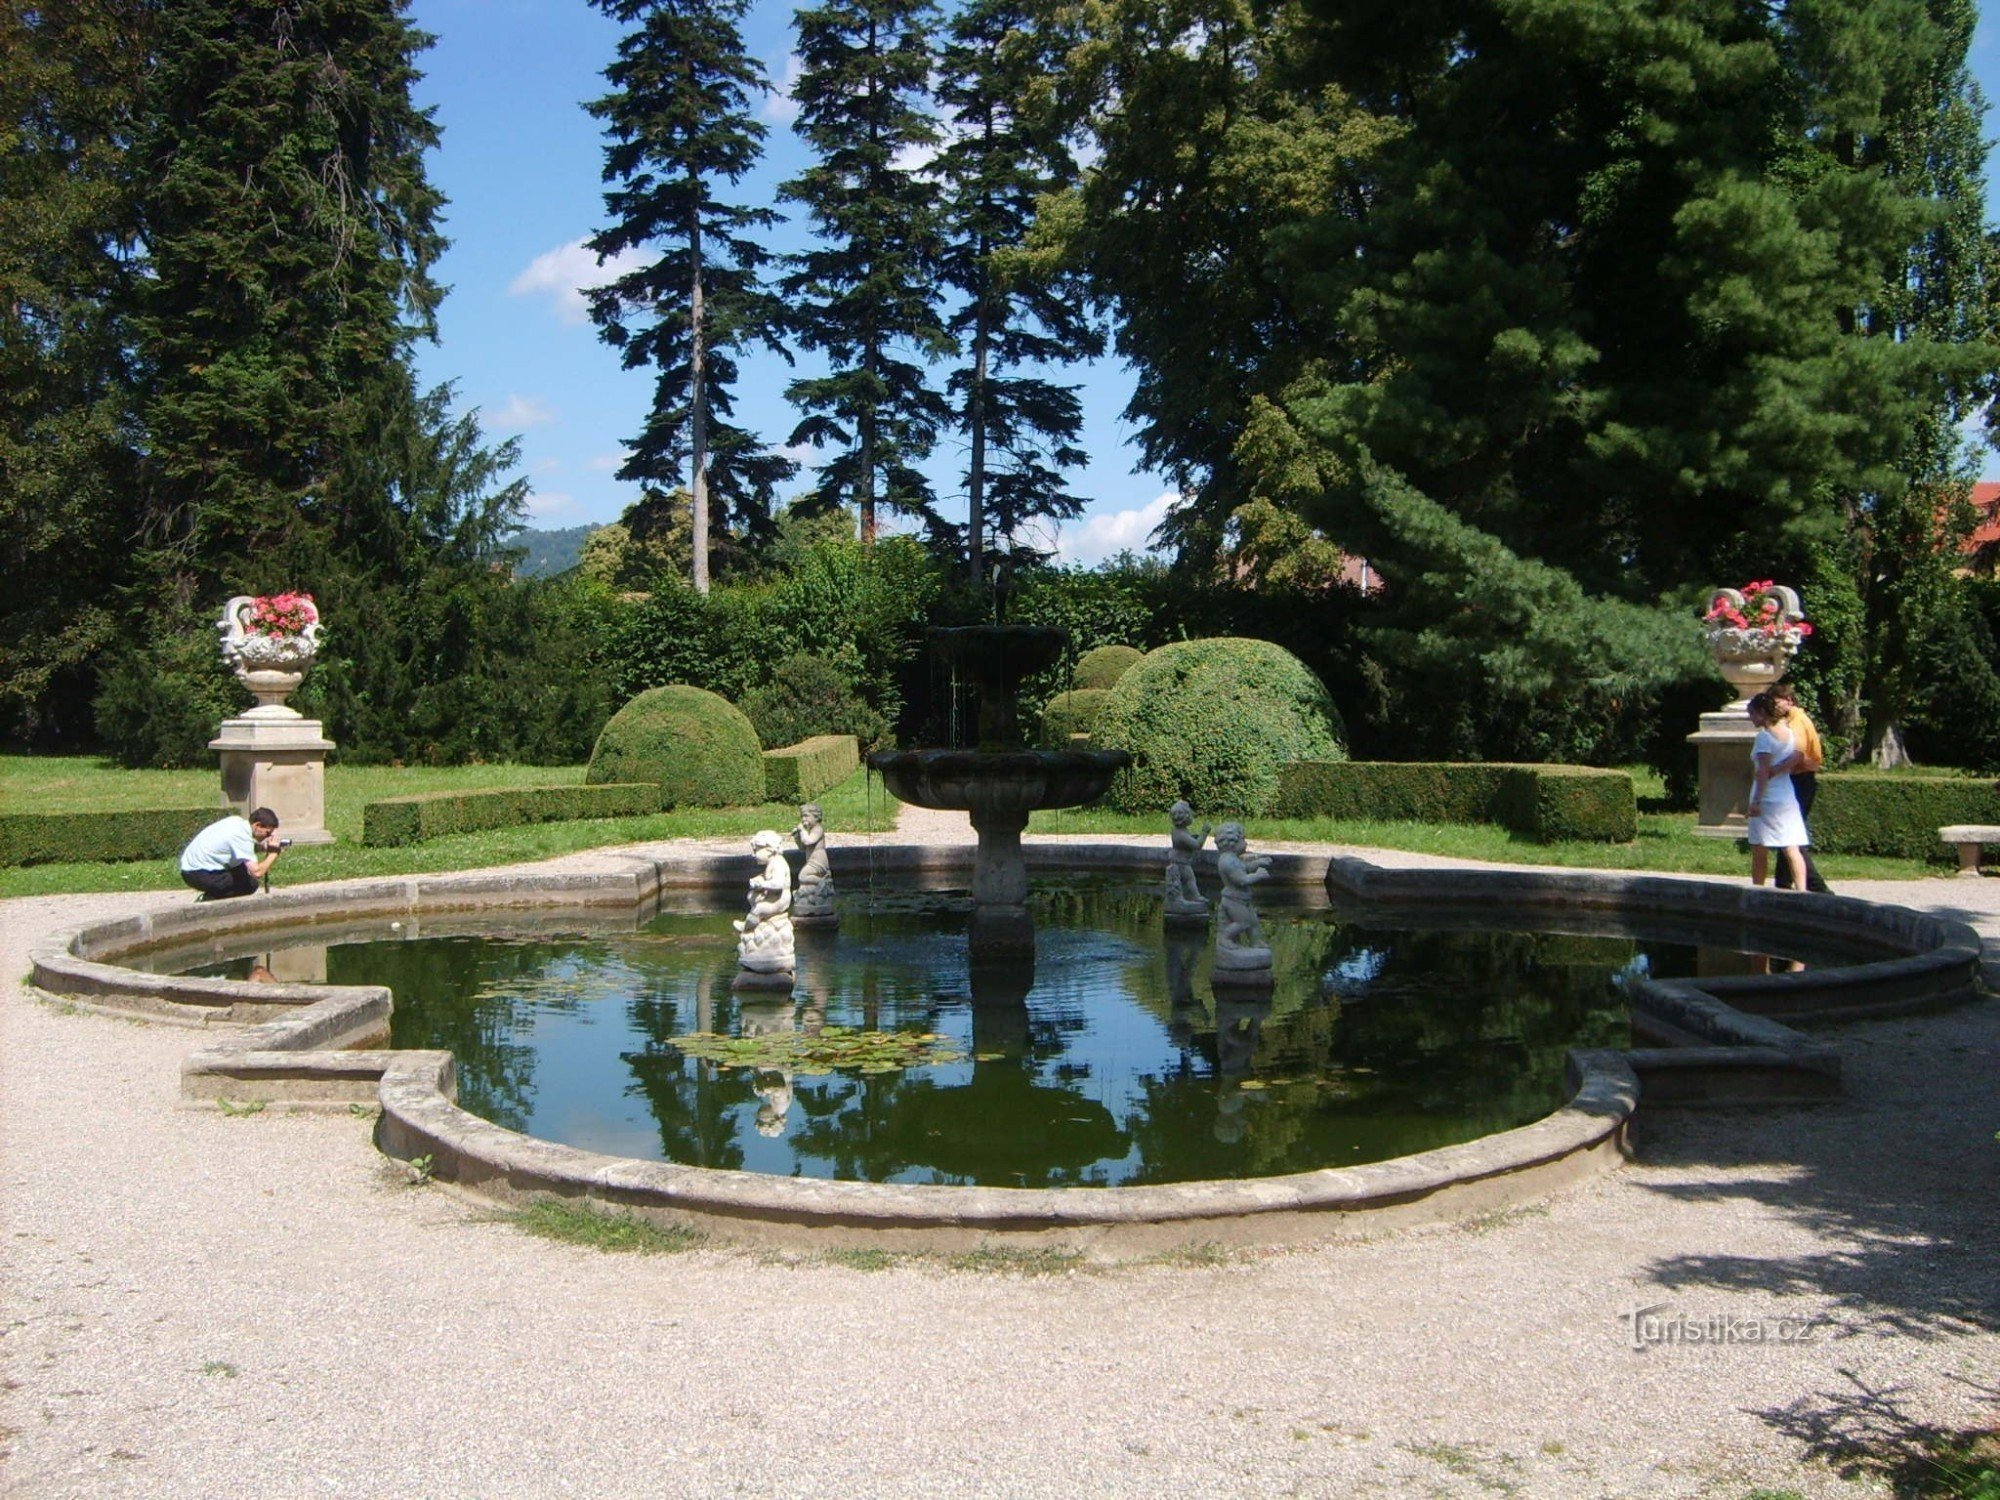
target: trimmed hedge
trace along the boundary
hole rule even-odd
[[[652,814],[661,810],[661,788],[646,783],[501,789],[463,793],[444,792],[386,799],[364,805],[362,844],[369,846],[400,846],[454,834],[526,824]]]
[[[1899,776],[1857,772],[1821,773],[1810,823],[1815,851],[1840,854],[1866,854],[1945,862],[1955,859],[1954,850],[1938,841],[1938,828],[1958,824],[2000,825],[2000,784],[1988,779]]]
[[[1088,651],[1079,659],[1073,674],[1073,687],[1082,690],[1110,690],[1124,674],[1141,660],[1145,653],[1136,648],[1125,645],[1104,645]]]
[[[1636,835],[1636,800],[1629,773],[1587,767],[1490,763],[1427,763],[1298,761],[1282,768],[1273,810],[1277,816],[1438,823],[1495,823],[1542,843],[1569,841],[1630,842]]]
[[[1043,709],[1040,727],[1039,742],[1043,748],[1066,749],[1071,747],[1074,737],[1092,735],[1104,704],[1111,694],[1105,688],[1079,688],[1054,695]]]
[[[1207,814],[1234,816],[1267,814],[1277,791],[1280,768],[1294,760],[1344,760],[1344,730],[1324,684],[1294,655],[1266,640],[1225,637],[1177,642],[1152,651],[1125,672],[1105,700],[1092,733],[1095,748],[1132,752],[1135,764],[1118,773],[1105,798],[1110,806],[1126,812],[1159,811],[1182,797]]]
[[[662,807],[731,807],[757,805],[766,799],[763,748],[750,721],[739,709],[715,693],[683,684],[645,690],[629,701],[604,725],[584,778],[587,784],[652,782],[660,785]]]
[[[195,833],[234,810],[223,806],[126,811],[0,815],[0,867],[65,862],[120,862],[177,857]]]
[[[785,802],[808,800],[847,779],[859,767],[859,744],[855,735],[818,735],[794,745],[762,752],[766,801]]]

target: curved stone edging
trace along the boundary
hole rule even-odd
[[[734,1235],[933,1249],[1002,1238],[1133,1249],[1164,1248],[1194,1240],[1266,1242],[1334,1233],[1359,1214],[1370,1227],[1508,1207],[1617,1166],[1641,1089],[1659,1100],[1811,1095],[1838,1089],[1839,1061],[1832,1048],[1710,993],[1724,986],[1740,1005],[1812,998],[1820,1007],[1934,1004],[1976,992],[1980,942],[1965,924],[1844,898],[1785,895],[1705,882],[1593,872],[1383,868],[1352,857],[1278,851],[1271,868],[1280,882],[1313,883],[1372,905],[1571,907],[1752,919],[1798,930],[1875,934],[1888,958],[1847,968],[1719,981],[1642,981],[1633,1001],[1676,1046],[1571,1053],[1571,1101],[1542,1121],[1470,1142],[1384,1162],[1251,1180],[1060,1190],[886,1185],[789,1178],[608,1157],[506,1131],[455,1104],[455,1061],[447,1051],[356,1050],[384,1036],[393,999],[384,988],[257,984],[145,974],[106,960],[201,934],[231,935],[374,915],[555,906],[638,906],[668,889],[731,889],[741,883],[741,855],[679,848],[664,856],[601,855],[605,870],[428,876],[316,886],[249,901],[177,908],[69,931],[35,948],[33,983],[52,994],[166,1020],[253,1023],[194,1052],[183,1062],[182,1093],[190,1099],[255,1098],[336,1105],[379,1099],[381,1148],[402,1159],[428,1158],[432,1176],[508,1202],[552,1195],[593,1200],[662,1220],[724,1227]],[[969,871],[972,849],[844,844],[835,850],[835,872],[848,879]],[[1110,842],[1027,846],[1031,866],[1153,872],[1160,861],[1155,848]],[[1754,1078],[1762,1096],[1716,1084]]]

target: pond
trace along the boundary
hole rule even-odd
[[[967,969],[963,891],[843,894],[838,933],[800,932],[798,987],[780,1000],[731,992],[735,941],[723,913],[662,912],[634,925],[493,921],[325,932],[285,950],[154,961],[178,971],[242,978],[260,961],[287,977],[393,989],[392,1045],[454,1051],[462,1106],[502,1126],[592,1151],[706,1167],[877,1182],[1049,1187],[1246,1178],[1384,1160],[1524,1125],[1562,1105],[1567,1050],[1629,1045],[1632,1029],[1620,987],[1634,975],[1669,977],[1751,966],[1727,934],[1497,931],[1448,919],[1421,928],[1279,892],[1265,907],[1276,987],[1257,996],[1212,986],[1206,937],[1162,934],[1157,886],[1103,877],[1042,884],[1031,898],[1038,930],[1034,964]]]

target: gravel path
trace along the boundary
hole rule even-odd
[[[5,1232],[5,1492],[27,1496],[990,1495],[1744,1496],[1762,1486],[1811,1497],[1889,1494],[1886,1480],[1839,1473],[1841,1443],[1858,1432],[1990,1424],[2000,1417],[1999,1005],[1840,1029],[1848,1097],[1815,1107],[1643,1115],[1638,1162],[1618,1175],[1497,1219],[1206,1263],[1197,1258],[1037,1277],[904,1259],[880,1270],[710,1246],[671,1256],[620,1257],[532,1239],[472,1201],[406,1183],[371,1147],[368,1121],[343,1113],[226,1115],[177,1103],[177,1066],[193,1034],[64,1010],[21,986],[30,940],[60,926],[186,899],[159,894],[11,900],[0,911],[0,1226]],[[2000,883],[1936,880],[1864,892],[1960,913],[2000,939]],[[1802,1342],[1741,1342],[1783,1318],[1813,1324]],[[1684,1341],[1633,1348],[1639,1307]],[[1730,1319],[1738,1342],[1685,1341]],[[941,816],[902,835],[957,838]]]

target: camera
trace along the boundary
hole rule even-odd
[[[290,837],[275,839],[275,845],[280,851],[292,847],[293,841]]]

